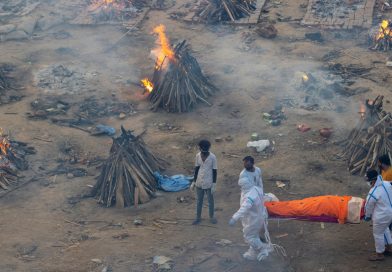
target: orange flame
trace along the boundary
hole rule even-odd
[[[360,105],[359,112],[358,112],[361,116],[362,120],[365,116],[366,112],[366,107],[364,103],[360,103]]]
[[[380,25],[380,27],[377,35],[376,38],[377,41],[383,38],[385,38],[386,35],[387,37],[388,35],[389,39],[392,34],[392,31],[389,25],[389,21],[387,20],[383,20]]]
[[[152,82],[147,78],[145,78],[141,80],[141,82],[143,86],[146,90],[147,91],[150,93],[153,91],[153,87],[154,87]]]
[[[0,147],[1,155],[7,155],[8,151],[9,147],[10,149],[10,144],[7,138],[3,137],[0,137],[1,141],[0,139]]]
[[[156,63],[156,69],[160,69],[160,65],[164,62],[165,58],[169,58],[167,59],[172,60],[174,59],[174,53],[170,45],[168,38],[166,37],[165,30],[166,30],[164,25],[161,24],[156,27],[155,27],[153,31],[154,33],[158,34],[158,38],[157,43],[161,46],[151,51],[157,58]]]

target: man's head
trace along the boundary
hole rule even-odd
[[[254,166],[254,158],[251,156],[247,156],[243,158],[243,160],[244,168],[248,170],[252,170]]]
[[[199,149],[201,152],[202,153],[208,153],[211,146],[211,143],[207,140],[203,139],[205,140],[202,140],[198,143]]]
[[[388,154],[386,154],[381,156],[380,156],[378,160],[378,166],[381,170],[385,171],[391,167],[391,162]]]
[[[377,180],[378,176],[378,172],[376,170],[372,169],[371,169],[366,172],[366,180],[370,185],[372,188]]]

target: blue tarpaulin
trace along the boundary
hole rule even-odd
[[[162,175],[158,172],[154,172],[154,175],[156,179],[158,184],[158,188],[164,191],[171,192],[176,192],[188,189],[190,186],[192,179],[193,181],[193,176],[177,175],[172,176],[170,177]]]

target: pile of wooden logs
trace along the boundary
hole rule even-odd
[[[206,2],[201,4],[196,14],[202,21],[209,23],[216,23],[224,21],[235,21],[242,18],[250,16],[252,12],[256,9],[256,1],[250,0],[207,0]]]
[[[98,199],[98,202],[108,207],[115,205],[120,208],[148,202],[150,198],[154,196],[157,186],[153,173],[158,170],[163,170],[162,161],[154,156],[145,145],[140,135],[134,136],[131,131],[127,131],[121,126],[122,134],[118,137],[113,139],[113,143],[111,148],[109,157],[103,165],[102,170],[97,179],[97,182],[92,192],[94,196]]]
[[[363,117],[357,127],[353,129],[349,135],[343,154],[348,159],[348,166],[351,174],[358,173],[363,176],[367,169],[376,167],[379,156],[386,154],[392,159],[391,155],[392,143],[392,114],[383,111],[383,96],[378,96],[374,101],[366,100],[366,107],[360,112]]]
[[[29,154],[35,154],[35,149],[22,142],[10,140],[4,136],[0,136],[0,189],[7,190],[9,186],[13,183],[17,181],[18,177],[18,171],[28,170],[28,163],[25,156]]]
[[[163,108],[169,112],[188,112],[199,102],[203,102],[208,105],[211,105],[206,99],[214,93],[217,89],[204,75],[196,59],[189,53],[189,49],[184,39],[184,41],[176,45],[174,49],[174,59],[165,58],[163,62],[155,65],[154,74],[152,79],[153,89],[149,96],[154,111],[159,108]]]

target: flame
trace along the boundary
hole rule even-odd
[[[358,112],[361,116],[362,120],[365,116],[366,112],[366,107],[364,103],[360,103],[360,105],[359,112]]]
[[[1,155],[7,155],[8,151],[9,147],[10,149],[10,144],[7,138],[0,136],[0,147]]]
[[[165,30],[166,30],[164,25],[161,24],[154,28],[153,33],[157,34],[158,36],[157,43],[161,46],[151,51],[156,57],[156,69],[160,69],[160,67],[164,61],[166,57],[170,60],[174,60],[174,53],[170,45],[168,38],[166,37]]]
[[[145,78],[141,80],[141,82],[144,88],[150,93],[152,92],[153,88],[154,87],[152,82],[147,78]]]
[[[377,41],[385,37],[386,36],[390,39],[391,39],[392,31],[389,25],[389,21],[387,20],[383,20],[380,25],[380,27],[377,35],[376,38]]]
[[[308,81],[309,79],[309,78],[307,74],[303,73],[302,78],[302,80],[304,83]]]

